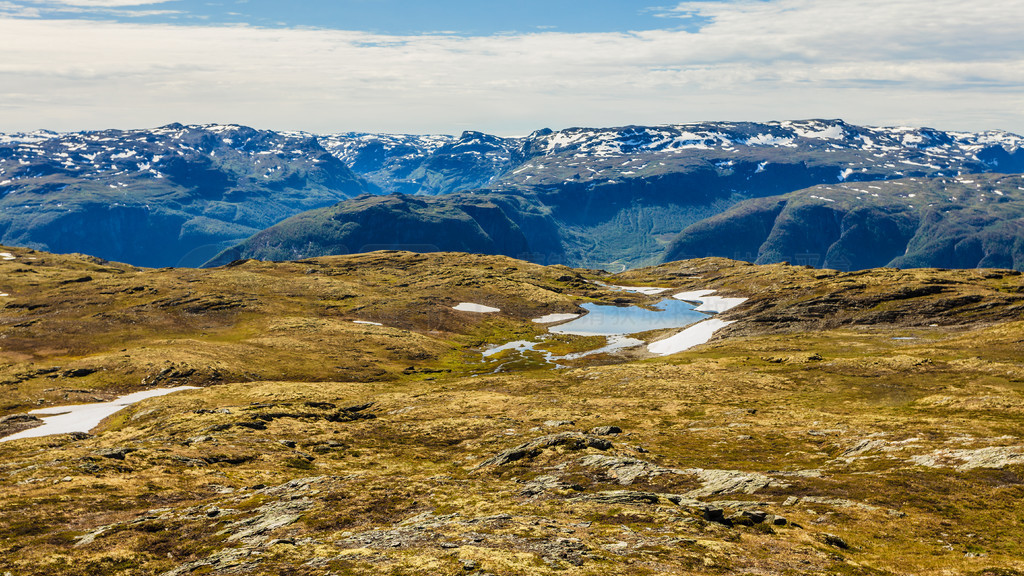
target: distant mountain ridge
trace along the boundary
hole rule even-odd
[[[960,172],[1002,171],[1011,172],[1024,169],[1024,137],[996,130],[978,133],[948,132],[927,128],[853,126],[837,119],[757,123],[741,122],[715,122],[644,127],[543,129],[523,138],[502,138],[469,131],[459,136],[381,135],[355,133],[321,136],[320,143],[362,175],[366,175],[386,193],[449,193],[484,187],[500,191],[509,188],[542,190],[569,185],[598,185],[610,179],[637,179],[688,167],[691,159],[739,160],[762,155],[769,161],[754,172],[762,174],[772,162],[771,148],[780,151],[780,156],[839,167],[835,180],[873,180],[888,177],[952,176]],[[444,173],[457,171],[474,173],[472,182],[451,181],[449,187],[425,186],[424,181],[444,182]],[[627,166],[613,162],[618,158],[640,160],[649,155],[658,156],[659,164],[652,165],[639,161]],[[822,153],[842,156],[826,162],[817,156]],[[875,169],[888,163],[893,164],[882,171]],[[582,159],[589,161],[581,171]]]
[[[929,129],[857,127],[838,121],[751,123],[711,123],[676,126],[543,130],[521,139],[495,139],[468,132],[457,138],[364,135],[336,136],[328,147],[373,178],[382,191],[462,191],[482,182],[489,201],[504,197],[517,201],[498,202],[504,218],[517,221],[516,207],[528,200],[532,209],[547,214],[538,244],[498,253],[544,263],[558,263],[614,270],[663,260],[666,248],[681,230],[725,210],[743,200],[786,193],[820,184],[907,178],[950,177],[960,174],[1001,170],[1024,171],[1024,139],[1004,132],[950,133]],[[357,251],[361,245],[401,246],[403,236],[387,227],[376,227],[375,241],[368,241],[369,215],[361,218],[359,211],[372,205],[373,221],[380,222],[381,203],[352,203],[303,219],[304,226],[274,227],[230,251],[230,256],[264,258],[319,256],[343,249]],[[443,213],[459,213],[447,237],[435,236],[428,246],[474,246],[479,253],[494,250],[486,222],[467,234],[460,208],[466,199],[452,197],[430,201],[430,223]],[[341,213],[358,231],[321,233],[320,223]],[[418,226],[407,211],[395,212],[408,226]],[[552,249],[551,236],[558,236],[558,248]],[[224,263],[227,253],[213,262]],[[423,221],[424,230],[435,226]]]
[[[615,270],[659,262],[681,231],[742,201],[788,193],[817,185],[915,178],[955,177],[962,174],[1024,172],[1024,138],[1004,132],[963,133],[921,128],[879,128],[856,126],[835,119],[757,123],[715,122],[644,127],[544,129],[522,138],[506,138],[469,131],[457,137],[347,133],[319,135],[255,130],[238,126],[169,126],[152,130],[86,132],[69,134],[40,133],[0,136],[0,242],[64,252],[77,251],[143,265],[196,265],[227,248],[240,257],[302,257],[372,246],[402,246],[413,234],[408,228],[429,222],[434,235],[419,246],[465,246],[467,251],[508,253],[535,261]],[[301,212],[339,203],[329,219],[341,217],[350,227],[321,236],[316,223],[326,221],[317,215],[301,219],[308,230],[269,227]],[[439,196],[433,201],[352,199],[365,193]],[[506,242],[494,236],[530,221],[522,241]],[[496,207],[501,214],[474,208],[479,203],[457,193],[486,196],[480,203]],[[384,225],[388,209],[403,226]],[[242,241],[259,233],[259,249]]]
[[[290,215],[366,193],[366,186],[351,170],[308,135],[276,133],[235,126],[186,126],[175,124],[152,130],[114,130],[60,134],[43,132],[0,138],[0,238],[4,243],[60,252],[78,252],[146,266],[198,265],[225,248]]]

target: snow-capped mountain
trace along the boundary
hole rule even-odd
[[[81,252],[143,265],[197,265],[222,249],[292,214],[326,205],[367,192],[362,183],[342,162],[322,148],[314,137],[276,133],[237,126],[184,126],[176,124],[150,130],[112,130],[61,134],[37,133],[7,137],[0,146],[0,242],[60,252]]]
[[[487,195],[488,200],[442,200],[414,207],[405,202],[361,202],[338,210],[361,245],[345,247],[405,245],[393,227],[370,225],[396,209],[435,219],[475,219],[481,231],[514,229],[528,220],[527,245],[532,234],[543,234],[544,242],[513,255],[538,261],[615,269],[659,261],[666,247],[683,229],[747,199],[783,194],[818,185],[916,178],[935,178],[987,172],[1024,173],[1024,137],[1002,132],[965,133],[906,127],[884,128],[855,126],[835,119],[759,123],[717,122],[643,127],[543,129],[521,138],[506,138],[469,131],[457,137],[352,133],[317,135],[299,132],[274,132],[229,125],[182,126],[177,124],[150,130],[114,130],[60,134],[45,131],[0,136],[0,242],[59,251],[79,251],[144,265],[194,264],[302,210],[324,207],[366,192],[441,195],[463,192]],[[303,235],[307,246],[330,246],[313,230]],[[462,246],[465,242],[437,238],[433,245]],[[304,250],[277,247],[273,254],[305,254]],[[511,246],[491,238],[487,246]],[[364,218],[359,210],[371,210],[375,216]]]
[[[435,195],[489,187],[498,176],[507,172],[521,159],[522,139],[508,139],[476,132],[465,132],[460,136],[429,135],[425,136],[351,133],[321,136],[318,141],[327,149],[382,192]]]
[[[468,131],[460,137],[344,134],[319,137],[325,147],[385,192],[448,193],[483,188],[498,190],[524,187],[536,190],[656,178],[666,173],[693,170],[696,161],[719,171],[751,169],[751,175],[773,170],[773,166],[802,162],[811,167],[827,166],[836,168],[821,181],[866,180],[993,171],[1014,172],[1024,169],[1024,138],[1007,132],[993,131],[979,133],[945,132],[928,128],[855,126],[836,119],[755,123],[716,122],[644,127],[544,129],[522,138],[501,138]]]

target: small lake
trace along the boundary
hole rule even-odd
[[[631,334],[652,330],[684,327],[710,317],[711,316],[695,310],[694,305],[681,300],[665,299],[653,306],[658,310],[650,310],[635,306],[620,306],[586,303],[581,306],[589,312],[585,315],[570,322],[551,327],[549,331],[553,333],[589,336],[609,336]]]

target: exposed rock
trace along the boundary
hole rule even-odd
[[[851,459],[858,457],[865,453],[883,448],[886,444],[885,440],[873,439],[863,439],[839,454],[838,458]]]
[[[449,528],[463,529],[468,526],[493,525],[497,527],[505,525],[512,520],[512,515],[502,514],[465,520],[461,520],[458,513],[438,516],[430,512],[424,512],[400,522],[389,529],[376,529],[356,534],[350,534],[338,544],[345,548],[358,548],[387,549],[434,546],[445,548],[454,547],[440,531]],[[473,542],[484,542],[483,536],[476,536],[472,532],[461,534]]]
[[[581,490],[584,488],[577,484],[570,484],[560,481],[558,477],[547,475],[534,478],[530,481],[525,483],[524,487],[520,490],[519,494],[525,496],[535,496],[545,492],[557,490]]]
[[[654,477],[666,474],[687,474],[683,470],[664,468],[644,460],[633,458],[611,456],[600,454],[593,454],[582,457],[579,461],[583,466],[604,468],[607,474],[623,485],[630,485],[639,477]]]
[[[772,486],[777,487],[785,487],[789,485],[762,474],[728,470],[687,469],[686,473],[696,475],[705,484],[701,487],[690,491],[684,495],[693,498],[698,498],[722,494],[741,493],[752,494],[759,490]]]
[[[789,485],[773,478],[757,473],[751,473],[732,470],[684,469],[665,468],[641,459],[610,456],[597,454],[585,456],[579,460],[582,465],[606,469],[609,476],[614,477],[621,485],[630,485],[639,477],[654,477],[666,474],[695,475],[704,485],[686,493],[684,497],[693,499],[721,494],[742,493],[750,494],[769,486],[785,487]]]
[[[548,427],[552,427],[571,426],[575,425],[575,422],[571,420],[548,420],[543,422],[543,426]]]
[[[617,426],[603,426],[599,427],[596,427],[590,430],[590,434],[599,435],[607,435],[618,434],[622,433],[622,429]]]
[[[43,420],[35,416],[28,414],[16,414],[0,418],[0,438],[15,434],[19,432],[43,425]]]
[[[571,498],[570,501],[581,502],[590,502],[608,504],[657,504],[663,497],[656,493],[625,490],[616,490],[614,491],[604,491],[592,494],[587,494]]]
[[[739,514],[734,514],[734,515],[727,517],[728,525],[739,526],[745,526],[749,527],[753,526],[758,523],[753,518]]]
[[[725,518],[724,508],[709,505],[702,508],[701,513],[702,517],[707,521],[730,525],[732,523]]]
[[[77,378],[87,376],[93,374],[99,370],[92,368],[76,368],[74,369],[69,369],[64,371],[61,375],[67,378]]]
[[[94,451],[93,454],[104,458],[120,460],[124,460],[126,455],[137,450],[131,448],[118,447],[120,448],[105,448]]]
[[[81,547],[92,543],[97,538],[106,532],[117,526],[117,524],[110,525],[101,526],[84,535],[75,537],[76,540],[75,547]]]
[[[254,567],[256,563],[244,561],[259,553],[249,548],[227,548],[218,551],[205,558],[184,564],[172,570],[163,573],[159,576],[182,576],[190,574],[204,567],[210,567],[214,573],[223,573],[229,571],[236,573],[244,572]]]
[[[536,546],[535,550],[548,565],[557,568],[560,562],[566,562],[575,566],[582,566],[588,549],[578,538],[561,538],[547,539]]]
[[[978,468],[1001,468],[1011,465],[1024,463],[1024,445],[1014,447],[990,447],[975,449],[950,450],[946,449],[937,450],[929,454],[910,457],[910,461],[919,465],[936,468],[947,467],[962,471]]]
[[[538,438],[499,453],[476,466],[474,471],[489,466],[499,466],[525,458],[531,458],[537,456],[545,449],[563,445],[572,450],[578,450],[590,447],[605,451],[613,446],[606,440],[576,432],[564,432]]]
[[[768,517],[768,513],[763,511],[758,510],[750,511],[745,510],[740,513],[741,516],[747,518],[751,519],[755,524],[759,524],[765,522]]]
[[[233,523],[221,530],[218,534],[227,536],[227,542],[241,541],[249,546],[255,546],[264,545],[269,539],[266,535],[276,529],[292,524],[313,507],[313,500],[306,498],[270,502],[256,509],[252,516]]]
[[[836,547],[842,549],[849,549],[849,544],[845,540],[840,537],[836,535],[827,533],[823,533],[821,536],[824,543],[828,545]]]

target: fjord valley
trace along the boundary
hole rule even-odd
[[[84,256],[0,246],[0,435],[35,429],[47,419],[29,411],[113,399],[136,391],[193,387],[133,404],[88,431],[0,441],[0,571],[30,575],[340,574],[1015,574],[1024,572],[1019,534],[1024,517],[1024,441],[1020,436],[1024,399],[1024,280],[1016,270],[873,269],[851,272],[710,258],[674,262],[620,273],[540,265],[503,256],[385,251],[273,263],[248,259],[212,269],[144,268]],[[558,323],[600,304],[656,310],[666,298],[692,302],[722,326],[703,343],[660,356],[655,345],[691,328],[660,328],[632,334],[633,345],[607,351],[605,337],[558,332]]]
[[[797,261],[850,269],[887,265],[954,267],[992,266],[1021,268],[1010,236],[1019,219],[1020,185],[997,186],[989,192],[992,202],[954,191],[975,174],[1014,174],[1024,171],[1021,137],[1003,132],[963,133],[921,128],[872,128],[831,119],[761,123],[715,122],[667,126],[541,130],[523,138],[503,138],[472,131],[456,136],[279,133],[234,126],[172,126],[151,130],[6,135],[0,141],[0,243],[59,252],[79,252],[145,266],[220,264],[243,258],[282,260],[391,248],[500,254],[544,264],[563,264],[616,271],[687,257],[719,256],[762,262]],[[841,211],[813,186],[857,187]],[[897,185],[876,184],[903,179],[937,197],[924,206]],[[736,221],[755,224],[742,240],[722,243],[705,239],[729,234]],[[798,210],[785,196],[796,193],[813,206]],[[884,250],[860,236],[860,231],[883,238]],[[953,247],[932,245],[929,239],[937,233]],[[814,233],[828,220],[827,233]]]

